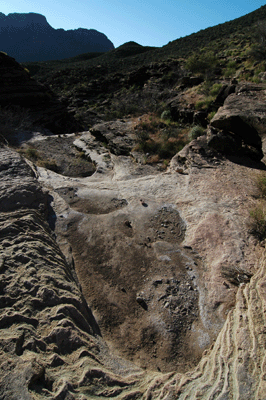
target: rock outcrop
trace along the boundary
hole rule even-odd
[[[55,29],[51,27],[43,15],[34,13],[13,13],[6,16],[1,12],[0,23],[0,28],[1,50],[7,52],[10,56],[15,58],[20,62],[55,60],[76,56],[83,53],[92,52],[105,52],[114,49],[112,42],[104,34],[92,29],[89,30],[80,28],[73,30]]]
[[[33,171],[18,154],[4,147],[0,147],[1,196],[0,201],[0,262],[1,286],[0,290],[1,302],[0,329],[0,398],[9,400],[41,398],[68,399],[84,399],[95,395],[104,398],[116,397],[123,390],[133,387],[137,380],[129,377],[123,379],[124,371],[135,373],[140,372],[129,364],[111,356],[100,335],[100,331],[80,290],[74,271],[67,263],[63,255],[53,239],[48,225],[45,221],[49,199],[38,183]]]
[[[173,158],[167,171],[162,173],[154,167],[143,165],[130,149],[135,144],[134,124],[126,120],[101,124],[73,139],[73,144],[96,164],[95,173],[87,177],[65,176],[25,161],[17,153],[2,145],[0,149],[0,375],[0,397],[5,400],[36,399],[79,400],[113,398],[118,400],[201,399],[211,400],[240,399],[264,400],[266,388],[265,314],[266,310],[266,262],[263,248],[249,231],[249,211],[256,203],[256,176],[265,166],[254,153],[261,153],[264,146],[265,115],[264,90],[257,86],[242,86],[229,96],[214,118],[207,134],[193,141]],[[220,144],[212,146],[213,129],[239,143],[236,154],[245,161],[236,163],[232,153]]]
[[[265,134],[265,122],[266,124],[265,113],[266,109],[265,104],[265,87],[258,85],[246,84],[248,85],[240,85],[235,89],[235,93],[229,95],[226,99],[223,106],[219,110],[212,120],[208,132],[208,142],[209,146],[226,155],[248,156],[254,159],[259,160],[263,158],[262,145],[262,138]]]

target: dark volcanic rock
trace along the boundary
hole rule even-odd
[[[66,58],[89,52],[103,52],[108,51],[114,48],[113,44],[104,34],[92,29],[89,30],[80,28],[75,30],[54,29],[48,23],[46,19],[43,15],[34,13],[28,13],[24,14],[16,13],[5,15],[1,13],[0,24],[0,28],[1,50],[7,52],[10,56],[15,57],[19,62],[30,61],[41,61]]]
[[[171,117],[172,117],[174,121],[178,121],[187,124],[199,124],[203,126],[207,126],[207,118],[208,112],[206,111],[198,111],[193,108],[194,107],[184,105],[179,95],[178,96],[168,101],[167,105],[168,105],[171,113]]]

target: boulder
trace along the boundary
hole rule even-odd
[[[191,87],[198,85],[204,81],[203,77],[201,76],[185,76],[181,78],[179,82],[180,84],[180,89],[183,89]]]
[[[263,87],[259,85],[248,84],[244,85],[238,85],[236,92],[229,95],[226,99],[223,106],[218,111],[211,121],[207,132],[208,144],[209,146],[226,155],[247,156],[256,160],[260,160],[263,158],[262,145],[262,138],[264,134],[266,125],[266,117],[265,92]]]
[[[119,120],[97,124],[90,130],[90,133],[100,142],[104,143],[109,150],[116,155],[129,155],[132,149],[137,143],[137,137],[134,131],[135,122],[129,120]]]
[[[236,84],[232,83],[230,84],[224,84],[221,88],[213,104],[213,106],[218,107],[223,105],[226,98],[231,94],[235,92],[236,88]]]

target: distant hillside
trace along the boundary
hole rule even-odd
[[[0,50],[15,58],[18,62],[56,60],[76,56],[83,53],[92,52],[105,52],[114,49],[114,45],[104,34],[92,29],[89,30],[81,28],[73,30],[55,29],[51,27],[43,15],[34,13],[29,13],[23,14],[19,13],[7,14],[0,13]]]
[[[107,74],[120,72],[124,73],[154,62],[162,62],[172,59],[186,58],[190,56],[194,53],[199,54],[199,52],[211,51],[223,58],[227,58],[230,52],[233,54],[238,55],[243,52],[247,53],[254,42],[257,23],[262,20],[266,21],[266,5],[253,12],[239,18],[192,34],[188,36],[177,39],[160,48],[152,47],[145,47],[133,42],[129,42],[109,52],[102,54],[99,53],[99,57],[84,54],[79,59],[63,60],[60,64],[55,62],[45,63],[29,64],[25,65],[36,78],[48,83],[54,82],[54,74],[58,75],[57,69],[60,68],[60,75],[62,75],[62,67],[64,70],[62,80],[65,86],[65,76],[71,75],[72,85],[73,73],[75,76],[74,82],[84,80],[84,69],[88,74],[88,78],[93,79],[94,75],[99,75],[99,71],[96,66],[101,65],[102,68]]]
[[[186,37],[175,40],[160,48],[142,46],[132,41],[124,44],[117,48],[105,53],[87,53],[74,57],[55,61],[22,63],[31,75],[40,82],[50,86],[54,92],[65,100],[80,121],[85,115],[86,123],[85,128],[104,116],[106,120],[114,118],[123,118],[127,115],[148,112],[158,112],[169,111],[168,105],[176,96],[192,116],[194,110],[203,111],[208,115],[215,112],[221,101],[212,104],[220,88],[232,80],[257,83],[266,82],[266,55],[262,41],[258,36],[258,27],[265,27],[266,15],[266,5],[259,9],[238,19],[203,30]],[[182,99],[178,97],[182,91],[187,91]]]

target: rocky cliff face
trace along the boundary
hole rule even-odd
[[[104,34],[92,29],[89,30],[80,28],[75,30],[71,30],[55,29],[50,26],[44,16],[40,14],[32,13],[24,14],[16,13],[5,15],[1,12],[0,21],[0,28],[1,50],[7,52],[11,57],[15,57],[19,62],[32,61],[41,61],[59,59],[71,57],[88,52],[103,52],[108,51],[114,48],[113,44]]]
[[[17,153],[2,145],[0,149],[0,255],[1,292],[0,349],[1,399],[68,399],[83,400],[92,398],[141,399],[264,399],[266,388],[265,340],[266,284],[264,249],[249,231],[249,211],[257,202],[256,176],[266,170],[262,157],[265,144],[265,92],[263,86],[237,86],[211,122],[206,135],[194,140],[175,156],[165,172],[145,163],[134,148],[136,141],[135,119],[130,119],[95,125],[90,131],[73,137],[73,145],[95,164],[95,173],[86,177],[64,176],[25,161]],[[39,146],[45,149],[46,137],[40,135],[30,140],[41,139]],[[225,146],[226,140],[236,145],[233,155],[229,144]],[[65,137],[56,137],[63,144]],[[46,151],[53,152],[48,143]]]

